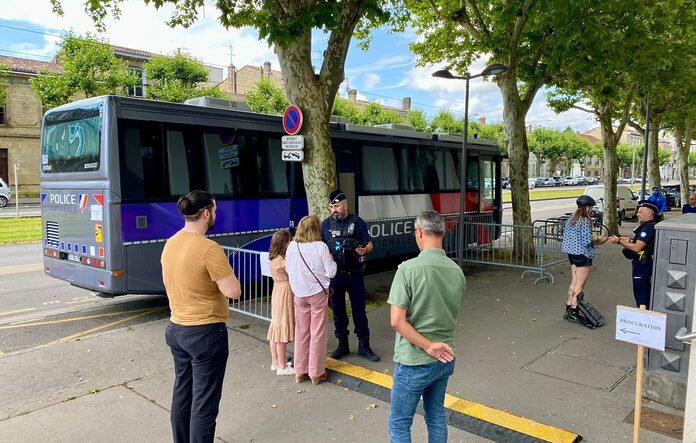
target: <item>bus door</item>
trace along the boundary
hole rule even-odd
[[[484,156],[479,157],[480,181],[479,182],[480,192],[479,211],[483,214],[493,214],[493,221],[498,221],[498,214],[502,208],[500,196],[501,192],[497,178],[500,172],[496,161],[492,157]]]

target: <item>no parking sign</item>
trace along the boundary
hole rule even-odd
[[[295,105],[290,105],[286,107],[283,113],[282,120],[283,127],[287,134],[294,135],[298,133],[301,129],[303,121],[302,111]]]

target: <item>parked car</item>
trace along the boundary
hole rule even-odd
[[[535,187],[542,187],[546,186],[546,179],[542,177],[538,177],[534,179],[535,181]]]
[[[577,177],[577,179],[578,185],[583,186],[585,186],[589,184],[588,182],[588,178],[586,177],[584,177],[580,176],[582,177]]]
[[[548,177],[544,179],[543,178],[544,182],[543,186],[548,187],[554,187],[556,186],[556,182],[552,177]]]
[[[5,207],[11,200],[11,191],[9,187],[4,181],[1,177],[0,179],[0,207]]]
[[[638,197],[634,195],[634,194],[628,186],[622,185],[617,185],[617,200],[614,206],[618,212],[619,220],[636,217]],[[583,194],[589,195],[594,198],[597,202],[604,201],[605,188],[604,185],[593,185],[585,187]],[[604,203],[602,209],[604,211],[608,210],[606,203]]]
[[[599,178],[597,177],[586,177],[587,185],[597,185],[599,182]]]
[[[551,178],[554,180],[555,186],[563,186],[564,184],[564,178],[560,176],[552,176]]]
[[[578,184],[578,180],[576,177],[568,176],[564,178],[564,185],[567,186],[577,186]]]
[[[528,188],[531,189],[535,188],[536,187],[536,183],[537,179],[535,178],[528,178]]]
[[[666,185],[662,188],[667,204],[668,208],[681,208],[682,205],[681,202],[680,185]]]

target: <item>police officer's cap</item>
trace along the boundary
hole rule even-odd
[[[647,200],[643,200],[638,203],[638,207],[645,207],[653,211],[654,215],[659,213],[659,209],[658,208],[654,203]]]
[[[328,198],[330,204],[335,204],[347,199],[346,194],[339,190],[332,191]]]

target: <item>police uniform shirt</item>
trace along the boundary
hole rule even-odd
[[[633,242],[635,243],[639,240],[645,242],[646,244],[642,250],[646,253],[652,255],[654,250],[654,241],[656,232],[655,229],[655,221],[651,220],[640,224],[634,231],[634,235]]]
[[[337,250],[340,246],[340,242],[347,239],[355,244],[366,244],[372,240],[366,222],[361,218],[354,214],[348,214],[347,218],[336,220],[339,230],[332,230],[331,225],[332,216],[321,222],[321,230],[322,240],[329,246],[329,250],[336,260],[339,270],[350,271],[361,269],[361,263],[365,260],[364,256],[359,256],[354,250],[356,246],[350,247],[351,250],[344,266],[336,257]]]

